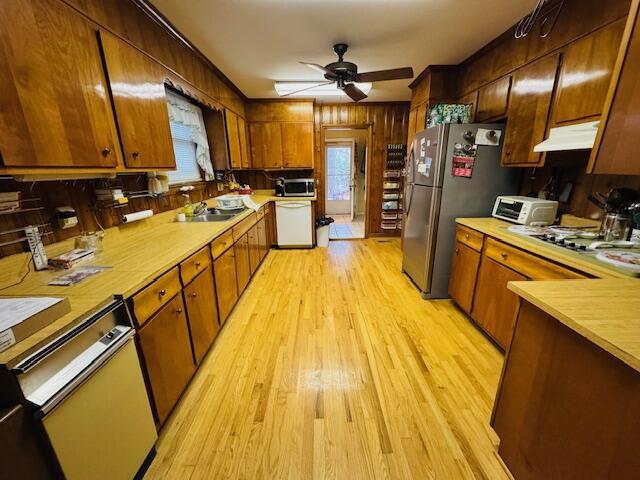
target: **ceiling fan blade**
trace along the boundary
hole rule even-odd
[[[392,80],[414,78],[413,69],[409,66],[404,68],[400,68],[385,70],[361,73],[356,76],[356,82],[368,82]]]
[[[311,85],[301,89],[287,93],[288,94],[281,95],[281,97],[285,97],[289,96],[305,91],[310,90],[317,87],[327,85],[334,83],[334,81],[326,81],[328,82],[323,82]]]
[[[344,86],[343,90],[350,98],[356,102],[367,98],[367,95],[358,88],[355,84],[351,83]]]
[[[300,61],[299,63],[307,66],[323,74],[323,75],[327,75],[330,77],[335,78],[335,73],[318,64],[305,62]]]

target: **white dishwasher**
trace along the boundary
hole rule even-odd
[[[277,201],[276,207],[277,241],[279,247],[289,248],[302,247],[310,248],[313,247],[312,201]]]

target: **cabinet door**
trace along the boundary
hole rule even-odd
[[[534,146],[544,140],[554,88],[559,60],[559,54],[554,54],[543,58],[515,72],[513,76],[513,83],[509,99],[508,117],[503,150],[502,163],[506,165],[511,164],[523,165],[540,163],[541,153],[533,153]]]
[[[476,90],[465,95],[457,100],[458,103],[463,104],[471,105],[470,122],[471,123],[475,122],[477,117],[478,95],[478,91]]]
[[[507,282],[512,281],[520,281],[527,280],[526,277],[502,265],[487,257],[483,256],[478,275],[473,303],[472,318],[505,350],[510,340],[519,305],[518,296],[507,288]]]
[[[250,264],[251,276],[255,273],[260,262],[260,240],[257,223],[249,230],[248,234],[248,239],[250,260]]]
[[[144,325],[138,332],[140,346],[154,402],[157,419],[160,424],[164,422],[189,381],[195,370],[195,366],[192,353],[187,320],[184,309],[182,295],[178,294]]]
[[[424,103],[419,105],[416,112],[416,117],[415,132],[421,131],[426,128],[427,120],[427,116],[428,104]]]
[[[624,18],[607,26],[590,35],[570,44],[564,52],[553,114],[554,124],[576,121],[593,117],[597,117],[602,113],[613,70],[617,56],[624,27]]]
[[[211,267],[208,267],[199,274],[184,289],[184,295],[187,312],[193,350],[194,356],[197,364],[199,364],[211,345],[219,330],[219,324],[213,276]]]
[[[244,234],[234,245],[237,282],[237,290],[239,295],[242,294],[250,280],[252,274],[250,265],[249,246],[248,234]]]
[[[78,14],[62,3],[48,0],[13,0],[2,3],[0,19],[0,127],[0,158],[5,167],[115,167],[120,157],[120,149],[95,29]]]
[[[261,262],[266,255],[267,249],[266,224],[265,216],[256,225],[258,236],[258,244],[259,258]]]
[[[231,168],[236,169],[242,168],[242,158],[241,153],[239,132],[238,123],[238,116],[233,112],[229,110],[225,110],[225,118],[230,162]]]
[[[224,324],[235,304],[238,298],[236,271],[234,248],[230,248],[214,261],[214,266],[215,282],[219,316],[220,320],[220,324]]]
[[[124,152],[125,166],[132,168],[160,168],[175,169],[175,159],[169,121],[164,81],[164,68],[160,65],[133,47],[111,34],[100,30],[100,35],[111,91]]]
[[[238,116],[238,129],[240,146],[241,160],[241,167],[247,169],[251,167],[247,138],[247,128],[245,120],[242,117]]]
[[[511,76],[506,76],[480,89],[478,93],[478,98],[476,118],[479,123],[490,119],[497,119],[502,117],[506,114],[510,88],[511,84]]]
[[[265,216],[265,221],[267,240],[267,249],[270,249],[275,243],[275,226],[274,217],[275,207],[271,204],[268,211]]]
[[[417,113],[417,108],[412,108],[409,113],[408,122],[408,132],[407,145],[410,145],[412,140],[415,133]]]
[[[249,124],[250,136],[251,160],[253,168],[281,168],[283,164],[282,161],[282,137],[280,124],[275,122],[263,122],[259,123],[253,123]]]
[[[634,141],[638,135],[638,113],[640,109],[640,54],[640,17],[638,13],[639,5],[634,1],[628,19],[628,23],[614,70],[613,77],[605,105],[597,139],[592,151],[588,169],[588,173],[605,174],[632,175],[640,175],[640,163],[637,157],[637,148]]]
[[[313,168],[313,123],[281,123],[282,137],[283,163],[284,168]]]
[[[480,259],[480,253],[459,242],[456,242],[453,255],[452,262],[451,273],[448,290],[451,297],[465,312],[470,314]]]

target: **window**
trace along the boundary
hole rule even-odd
[[[170,125],[176,162],[176,170],[167,172],[170,185],[194,182],[214,179],[214,174],[210,156],[209,147],[204,124],[202,110],[198,107],[183,97],[167,90],[166,94],[167,98]]]
[[[196,151],[196,144],[192,139],[191,127],[170,120],[171,133],[173,141],[173,145],[176,162],[176,170],[168,171],[169,185],[200,181],[203,179],[202,172],[197,162]]]

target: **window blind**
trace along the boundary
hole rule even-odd
[[[203,179],[202,172],[196,160],[196,143],[192,140],[191,131],[191,127],[172,121],[171,120],[170,125],[176,162],[176,170],[167,172],[170,185],[199,181]]]

